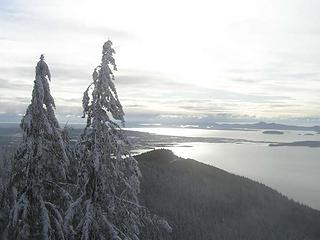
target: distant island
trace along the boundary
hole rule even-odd
[[[293,146],[297,147],[298,146],[305,147],[309,147],[316,148],[320,147],[320,141],[295,141],[297,142],[281,143],[273,143],[269,144],[270,147],[287,146]]]
[[[264,134],[272,134],[281,135],[285,133],[281,131],[272,130],[269,130],[261,132]]]

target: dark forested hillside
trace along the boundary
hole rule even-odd
[[[232,240],[240,239],[247,240],[285,240],[320,239],[320,212],[297,203],[264,185],[245,178],[231,174],[217,168],[200,163],[190,159],[181,159],[168,150],[156,150],[136,156],[143,175],[141,186],[141,202],[157,214],[166,218],[173,228],[172,239],[177,240],[225,239]]]

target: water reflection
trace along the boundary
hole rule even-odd
[[[255,141],[283,142],[304,141],[320,141],[320,134],[314,132],[300,131],[280,131],[284,133],[280,135],[274,134],[263,134],[263,130],[252,130],[248,131],[236,130],[217,130],[199,129],[177,128],[127,128],[130,130],[136,131],[147,132],[162,135],[178,136],[189,137],[207,137],[224,138],[243,139]]]

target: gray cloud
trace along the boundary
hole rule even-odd
[[[184,88],[188,87],[190,88],[193,86],[189,84],[182,84],[166,78],[162,76],[158,73],[145,73],[143,74],[139,72],[135,73],[130,74],[132,75],[122,75],[117,76],[116,81],[117,84],[132,87],[130,86],[134,85],[138,87],[148,86],[153,87],[167,87],[165,88],[172,87],[180,87]]]
[[[79,84],[88,83],[91,79],[91,68],[90,70],[80,66],[64,66],[60,64],[54,64],[54,63],[50,65],[51,74],[53,79],[60,79],[69,83],[75,83]]]
[[[35,70],[35,66],[20,66],[15,65],[8,67],[7,65],[6,67],[0,66],[0,71],[2,76],[7,76],[18,77],[21,79],[23,79],[34,78]]]
[[[162,77],[155,73],[155,74],[150,73],[144,75],[140,73],[138,74],[133,73],[130,75],[121,75],[117,77],[115,83],[119,85],[121,89],[124,89],[129,91],[133,89],[146,93],[147,90],[152,90],[154,89],[158,91],[161,89],[168,91],[173,91],[173,93],[170,93],[170,98],[173,99],[176,97],[181,99],[182,102],[188,101],[189,97],[193,101],[200,98],[211,99],[221,99],[233,101],[264,102],[276,101],[283,100],[289,100],[293,98],[281,95],[277,95],[267,94],[269,95],[261,94],[257,95],[253,94],[239,93],[232,91],[232,87],[230,90],[216,89],[201,87],[190,84],[184,83],[179,83],[169,79]],[[137,97],[137,93],[133,90],[133,96]],[[247,82],[246,78],[239,81],[243,81]],[[175,91],[179,88],[179,92]],[[236,82],[240,79],[235,79]],[[249,80],[248,83],[252,83]],[[164,91],[163,95],[166,93]],[[187,94],[182,94],[185,92]]]
[[[33,82],[29,84],[23,82],[19,82],[0,78],[0,89],[11,90],[23,90],[28,89],[32,86]]]
[[[131,39],[135,36],[131,33],[124,31],[107,27],[88,24],[81,22],[70,21],[61,19],[60,16],[52,15],[48,15],[44,18],[35,11],[39,9],[33,7],[34,5],[40,3],[28,3],[22,7],[14,3],[8,2],[4,2],[0,8],[0,21],[2,17],[5,21],[3,22],[10,25],[17,23],[24,24],[24,29],[34,30],[34,29],[52,32],[60,33],[64,32],[81,35],[97,35],[105,37],[110,37],[120,39]],[[8,33],[11,37],[11,32],[4,32],[0,33],[2,38],[7,38],[5,37]],[[44,7],[46,3],[45,2],[41,2],[42,7]],[[50,5],[46,6],[50,8]]]

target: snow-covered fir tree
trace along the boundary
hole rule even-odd
[[[62,131],[54,114],[55,103],[50,91],[48,80],[51,80],[50,72],[48,67],[44,60],[43,54],[40,59],[37,65],[31,103],[28,107],[20,125],[23,131],[23,139],[14,157],[13,166],[7,192],[8,205],[10,206],[9,218],[7,227],[4,233],[4,239],[65,239],[63,231],[63,216],[64,212],[69,206],[73,199],[63,187],[67,180],[67,169],[69,161],[66,151],[64,139],[62,135]]]
[[[83,100],[84,115],[87,119],[87,124],[76,147],[77,157],[80,163],[80,167],[78,183],[82,193],[71,205],[66,214],[64,228],[67,239],[79,239],[84,240],[95,239],[100,240],[104,239],[117,240],[136,240],[141,239],[141,228],[148,226],[152,228],[147,231],[154,235],[165,228],[170,232],[170,226],[162,219],[149,213],[147,209],[139,204],[138,197],[140,172],[136,161],[129,152],[130,145],[126,137],[115,120],[124,121],[124,112],[118,97],[114,82],[114,76],[112,70],[117,70],[113,56],[115,52],[112,47],[112,43],[109,39],[103,46],[101,63],[94,71],[92,75],[92,82],[84,93]]]

